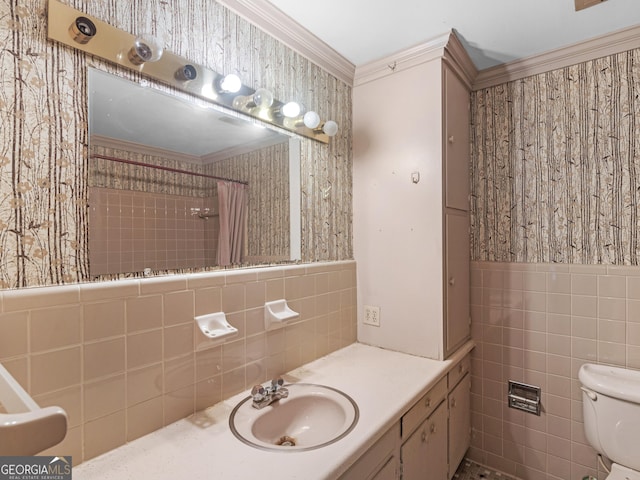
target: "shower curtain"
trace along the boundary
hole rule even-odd
[[[219,219],[220,225],[217,258],[217,265],[224,266],[241,263],[244,248],[245,234],[245,228],[247,205],[247,190],[248,186],[240,183],[225,181],[217,181],[219,212]]]

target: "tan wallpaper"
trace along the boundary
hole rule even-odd
[[[637,49],[482,90],[472,93],[471,231],[473,260],[509,262],[547,262],[554,263],[638,265],[640,253],[639,234],[640,206],[640,51]]]
[[[0,117],[0,289],[75,282],[88,280],[87,201],[87,124],[86,69],[89,65],[133,79],[136,75],[46,40],[46,0],[0,0],[0,40],[4,48],[0,51]],[[99,0],[88,2],[78,0],[67,3],[119,28],[134,33],[150,31],[163,38],[170,50],[221,72],[239,74],[245,83],[255,88],[262,86],[272,89],[277,99],[295,98],[307,106],[313,106],[323,118],[336,120],[342,128],[328,146],[306,139],[302,140],[301,186],[302,190],[302,261],[339,260],[352,258],[351,214],[351,88],[338,80],[213,1],[179,0]],[[331,194],[324,199],[323,192],[330,186]]]
[[[130,161],[186,171],[195,173],[196,175],[179,173],[113,161],[101,158],[93,157],[89,160],[88,175],[88,187],[95,187],[163,194],[199,197],[211,196],[215,193],[216,187],[215,180],[197,175],[204,173],[202,165],[182,161],[169,157],[170,153],[154,155],[138,152],[131,149],[105,146],[92,139],[89,146],[90,155],[100,155]]]
[[[249,197],[247,217],[247,255],[255,259],[262,258],[264,263],[271,259],[290,258],[290,239],[289,234],[290,224],[289,197],[289,144],[286,142],[205,165],[204,173],[245,181],[249,183]],[[258,259],[254,263],[261,263]]]

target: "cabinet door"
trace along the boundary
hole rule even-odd
[[[371,480],[397,480],[397,460],[394,456],[388,460],[388,461],[372,478]]]
[[[449,394],[449,458],[450,470],[449,475],[452,479],[470,444],[470,376],[468,373]]]
[[[400,434],[400,422],[397,422],[338,479],[341,480],[397,480]]]
[[[445,166],[445,173],[446,207],[469,211],[469,169],[470,147],[470,94],[468,89],[455,73],[445,66],[443,74],[444,78],[445,139],[444,144]]]
[[[469,321],[470,313],[470,287],[469,216],[464,212],[450,212],[446,216],[446,247],[446,263],[445,267],[446,299],[445,338],[445,351],[447,356],[470,337],[470,325]]]
[[[426,419],[401,447],[402,480],[447,480],[447,403],[443,401],[430,417]]]

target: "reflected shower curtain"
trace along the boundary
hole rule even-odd
[[[218,245],[217,260],[218,265],[223,266],[242,263],[242,259],[244,243],[246,215],[247,209],[247,185],[241,184],[236,182],[222,181],[217,182],[219,210],[219,219],[220,225]]]

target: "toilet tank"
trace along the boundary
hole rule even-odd
[[[583,408],[585,435],[590,444],[598,451],[614,462],[634,470],[640,470],[640,448],[638,442],[638,433],[640,429],[640,372],[621,368],[602,365],[584,364],[579,371],[579,379],[583,387]]]

